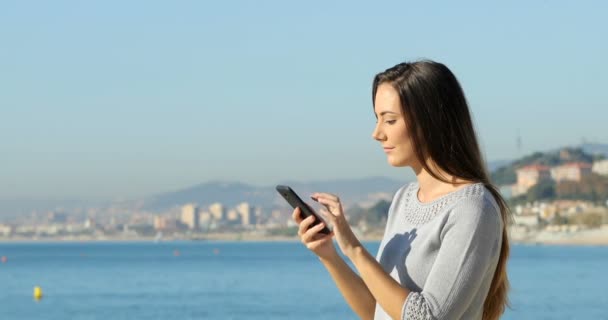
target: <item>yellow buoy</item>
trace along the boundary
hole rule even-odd
[[[39,286],[35,286],[34,289],[33,295],[35,300],[39,300],[41,299],[43,295],[42,290]]]

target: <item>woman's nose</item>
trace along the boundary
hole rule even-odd
[[[376,125],[372,133],[372,138],[378,141],[381,141],[385,139],[385,137],[383,133],[381,131],[378,125]]]

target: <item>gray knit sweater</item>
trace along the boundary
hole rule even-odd
[[[395,195],[389,210],[385,233],[376,258],[386,272],[402,285],[411,291],[403,306],[401,314],[401,319],[482,319],[483,305],[488,292],[499,257],[502,237],[502,220],[497,204],[492,195],[481,183],[469,185],[428,203],[421,203],[417,195],[419,187],[417,183],[412,183],[399,189]],[[390,319],[389,315],[377,304],[374,319]]]

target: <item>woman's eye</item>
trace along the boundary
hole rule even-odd
[[[388,120],[384,122],[390,125],[394,124],[395,122],[396,124],[396,120]]]

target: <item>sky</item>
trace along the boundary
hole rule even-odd
[[[605,18],[608,3],[600,1],[515,1],[499,4],[460,1],[449,3],[406,2],[308,1],[296,3],[280,1],[0,1],[0,198],[71,198],[104,199],[132,198],[183,188],[208,181],[225,180],[266,186],[288,180],[308,181],[383,176],[399,179],[411,174],[408,169],[390,167],[379,144],[370,137],[375,123],[371,102],[371,82],[375,74],[398,63],[426,58],[444,63],[456,74],[467,96],[485,157],[489,160],[513,159],[529,153],[587,142],[608,143],[608,89],[608,23]],[[518,134],[522,141],[521,149],[516,148]]]

